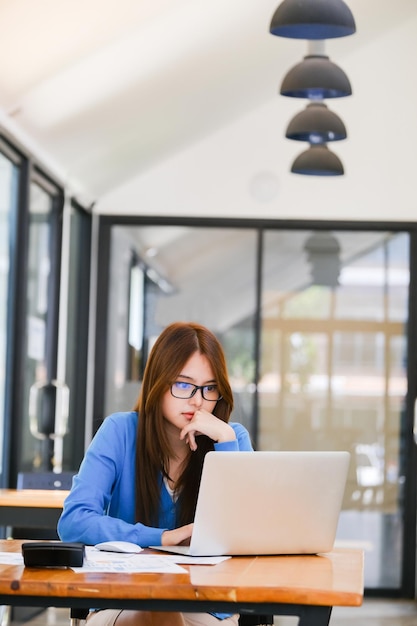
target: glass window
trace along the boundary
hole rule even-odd
[[[259,390],[259,440],[263,449],[345,449],[351,452],[351,465],[337,540],[365,547],[365,584],[368,589],[381,587],[394,589],[401,587],[403,537],[402,522],[404,516],[402,494],[405,461],[401,439],[404,428],[404,401],[407,390],[406,358],[409,275],[409,236],[405,233],[351,233],[347,232],[303,234],[286,231],[285,236],[287,250],[292,249],[293,259],[288,258],[293,284],[281,273],[275,273],[271,252],[283,239],[283,234],[270,231],[265,234],[265,253],[263,269],[265,287],[262,297],[262,360]]]
[[[55,430],[56,387],[54,381],[56,379],[57,315],[59,268],[59,249],[56,244],[60,241],[60,233],[56,228],[57,214],[62,208],[57,206],[56,195],[36,182],[32,182],[30,186],[28,256],[27,267],[26,310],[26,325],[23,396],[20,447],[20,471],[35,469],[49,470],[53,468],[54,442],[51,436]]]
[[[235,416],[252,430],[254,426],[255,356],[255,330],[257,235],[255,231],[240,229],[177,227],[118,227],[112,228],[108,324],[106,398],[104,415],[114,411],[130,409],[135,403],[139,391],[140,363],[133,367],[131,363],[140,358],[145,362],[150,348],[162,329],[173,321],[188,320],[204,324],[217,334],[225,349],[235,397]]]
[[[367,590],[404,590],[409,584],[407,569],[414,564],[414,538],[404,534],[404,526],[415,521],[415,510],[404,497],[405,485],[415,486],[415,476],[405,475],[410,464],[406,406],[410,271],[410,232],[287,230],[278,227],[245,229],[211,226],[124,226],[113,223],[109,229],[111,250],[104,243],[101,258],[110,258],[108,292],[99,305],[96,345],[102,346],[106,328],[105,372],[98,372],[95,390],[95,425],[108,413],[134,406],[140,387],[131,358],[145,361],[150,347],[164,326],[175,320],[196,320],[216,331],[225,349],[236,402],[235,419],[248,426],[258,450],[347,449],[352,456],[337,540],[340,545],[355,545],[365,549],[365,583]],[[136,255],[142,274],[140,290],[132,289],[132,255]],[[106,393],[105,403],[101,401],[103,385]],[[134,318],[139,328],[131,330]]]
[[[65,209],[69,211],[70,220],[64,220],[64,228],[69,224],[68,268],[63,261],[63,276],[67,271],[68,279],[68,287],[66,296],[66,311],[61,311],[60,318],[66,315],[65,373],[61,371],[60,376],[64,379],[69,391],[69,408],[68,423],[62,443],[62,464],[64,470],[73,470],[78,468],[84,454],[85,411],[86,403],[88,348],[88,338],[90,279],[89,273],[91,252],[91,214],[85,211],[77,205],[66,204]],[[64,232],[64,236],[68,237],[68,232]],[[58,460],[58,453],[54,456]]]

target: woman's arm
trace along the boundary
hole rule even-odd
[[[79,541],[89,545],[108,540],[123,540],[133,542],[144,547],[148,545],[160,545],[163,529],[148,527],[135,521],[135,449],[137,417],[135,413],[119,413],[107,417],[97,432],[86,453],[78,474],[74,477],[73,486],[64,504],[63,512],[58,523],[58,534],[63,541]]]
[[[214,449],[217,451],[253,451],[253,447],[249,433],[245,427],[241,424],[237,422],[229,422],[229,425],[233,428],[235,435],[235,439],[227,442],[217,443],[214,444]]]

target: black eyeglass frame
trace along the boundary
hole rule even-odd
[[[176,381],[170,385],[170,391],[172,396],[178,399],[190,399],[195,396],[198,390],[200,390],[203,399],[207,401],[213,402],[217,402],[223,398],[218,391],[219,397],[216,399],[210,399],[205,397],[204,393],[204,389],[208,387],[214,386],[216,385],[203,385],[199,386],[185,381]],[[186,397],[182,396],[176,396],[173,391],[173,387],[178,383],[181,383],[189,385],[194,388],[189,396]]]

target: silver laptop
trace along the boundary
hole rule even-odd
[[[315,554],[332,550],[334,544],[347,476],[350,457],[349,452],[258,451],[254,452],[209,452],[205,458],[197,504],[192,538],[189,546],[151,546],[159,550],[192,556],[249,555],[275,554]]]

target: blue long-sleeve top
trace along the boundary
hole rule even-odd
[[[161,545],[161,536],[164,531],[175,529],[175,504],[167,490],[161,477],[160,486],[160,512],[157,528],[145,526],[141,523],[135,523],[135,478],[136,436],[138,417],[136,412],[113,413],[105,419],[92,441],[81,464],[78,474],[74,477],[72,488],[65,501],[63,511],[58,523],[58,532],[61,540],[81,542],[90,545],[109,540],[121,540],[133,542],[143,547],[154,545]],[[242,424],[231,422],[237,440],[214,444],[215,451],[249,451],[253,449],[248,431]]]

